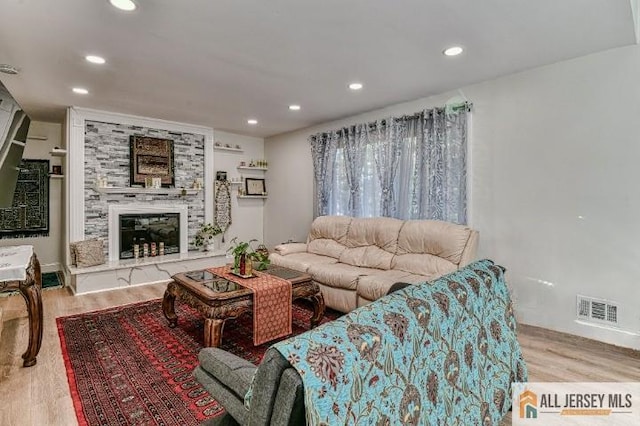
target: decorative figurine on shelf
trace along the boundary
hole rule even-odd
[[[223,233],[221,229],[218,225],[207,223],[202,226],[195,236],[194,245],[197,247],[202,247],[202,251],[209,251],[214,248],[214,237]]]

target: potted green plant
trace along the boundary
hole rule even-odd
[[[208,223],[201,226],[200,230],[196,233],[194,243],[195,247],[202,247],[203,251],[209,251],[213,245],[214,237],[218,235],[222,234],[222,229],[217,225]]]
[[[252,274],[251,255],[254,251],[251,247],[251,243],[257,241],[256,239],[252,239],[247,242],[243,241],[238,241],[236,236],[230,242],[231,244],[227,251],[227,252],[232,254],[234,258],[234,262],[232,270],[233,272],[242,276],[248,276]]]
[[[248,276],[252,274],[253,266],[253,262],[256,261],[255,269],[260,270],[264,270],[269,264],[268,252],[265,250],[254,250],[251,245],[253,242],[257,242],[257,239],[252,239],[246,242],[237,240],[235,236],[231,241],[231,245],[227,251],[234,256],[233,272],[243,276]]]

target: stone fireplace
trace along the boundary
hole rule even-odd
[[[148,244],[155,243],[158,248],[161,241],[164,245],[165,254],[184,253],[188,252],[188,205],[160,205],[126,204],[124,205],[109,205],[109,261],[133,258],[133,247],[134,241],[140,245],[140,257],[143,257],[142,244]]]
[[[68,251],[65,270],[73,291],[77,294],[152,283],[165,282],[175,273],[215,266],[224,262],[224,254],[188,250],[195,234],[202,224],[213,222],[213,185],[205,185],[203,190],[191,190],[194,181],[213,182],[213,129],[205,127],[149,118],[71,107],[67,116],[68,134],[65,170],[66,194],[66,243],[94,238],[103,239],[107,263],[87,268],[76,268],[71,265],[70,253]],[[174,154],[174,187],[152,190],[131,184],[130,153],[131,141],[136,135],[173,140]],[[151,255],[151,243],[156,242],[156,256],[144,258],[141,246],[139,259],[128,258],[132,253],[133,237],[139,245],[141,239],[148,240]],[[165,247],[165,255],[159,256],[159,245],[162,241]],[[107,187],[96,185],[105,178]]]

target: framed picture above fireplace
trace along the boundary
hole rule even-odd
[[[172,140],[136,135],[130,136],[130,186],[145,185],[145,178],[161,178],[161,187],[174,187],[175,183],[174,166],[174,148]]]

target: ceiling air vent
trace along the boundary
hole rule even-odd
[[[19,70],[15,67],[11,65],[7,64],[0,64],[0,72],[11,75],[15,75],[19,73]]]
[[[618,325],[618,305],[614,302],[578,295],[577,298],[577,315],[578,319],[584,320],[596,323],[605,323],[611,325]]]

